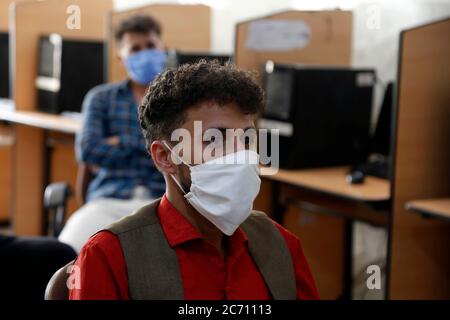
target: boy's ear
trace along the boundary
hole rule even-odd
[[[153,161],[155,165],[161,172],[169,174],[176,174],[177,171],[176,168],[177,167],[173,162],[171,158],[171,153],[165,145],[160,141],[155,141],[150,145],[150,150]]]

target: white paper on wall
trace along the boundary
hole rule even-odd
[[[304,48],[310,41],[311,37],[311,31],[309,25],[302,20],[272,19],[264,19],[250,22],[248,36],[246,40],[246,48],[257,51],[285,51]]]

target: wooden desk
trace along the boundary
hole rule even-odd
[[[349,184],[346,180],[346,175],[349,171],[350,167],[333,167],[327,168],[292,170],[279,170],[277,174],[270,176],[262,176],[263,182],[261,192],[255,203],[255,208],[271,213],[273,219],[277,221],[298,235],[302,241],[303,247],[315,276],[319,289],[326,293],[322,298],[333,299],[340,297],[347,299],[351,298],[353,263],[352,257],[353,235],[353,221],[362,221],[379,227],[388,228],[390,208],[390,181],[368,176],[362,184]],[[301,225],[302,217],[312,215],[317,222],[315,227]]]
[[[406,208],[409,210],[414,211],[427,217],[443,219],[450,221],[450,198],[438,198],[440,199],[435,199],[417,200],[411,201],[406,204]]]
[[[325,168],[301,170],[280,170],[276,175],[263,177],[265,178],[318,192],[325,193],[345,199],[361,202],[377,202],[388,201],[390,198],[390,184],[388,180],[367,176],[363,184],[349,184],[345,178],[350,169],[349,167],[335,167],[331,168]]]
[[[74,134],[81,129],[81,121],[76,120],[71,118],[65,117],[58,115],[49,114],[41,112],[25,111],[17,111],[1,110],[0,108],[0,120],[3,121],[34,127],[42,129],[72,134]]]
[[[11,190],[12,176],[11,172],[12,162],[12,153],[14,141],[13,133],[11,127],[7,124],[0,123],[0,187],[0,224],[7,224],[10,222],[11,214]]]
[[[388,222],[388,216],[386,212],[390,204],[390,184],[388,180],[367,176],[363,184],[349,184],[346,180],[346,175],[351,167],[332,167],[326,168],[295,170],[279,170],[277,174],[269,176],[262,176],[263,179],[271,182],[271,204],[266,201],[265,206],[270,207],[274,220],[281,221],[287,206],[291,204],[321,213],[329,214],[354,220],[361,221],[378,226],[386,226]]]
[[[81,127],[80,120],[40,112],[0,110],[0,120],[11,124],[15,142],[13,148],[13,164],[12,203],[14,210],[12,217],[13,230],[16,235],[36,236],[46,233],[45,227],[47,223],[43,208],[43,193],[46,186],[53,182],[62,181],[69,182],[73,189],[76,182],[77,164],[74,151],[74,135]],[[75,199],[71,198],[68,204],[68,214],[73,213],[78,207]]]

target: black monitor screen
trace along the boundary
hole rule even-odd
[[[0,33],[0,98],[10,98],[9,89],[9,51],[9,37],[8,33]]]
[[[264,116],[281,120],[285,120],[289,119],[291,106],[291,101],[293,78],[293,74],[287,70],[280,69],[266,74],[265,77],[264,85],[266,93],[266,107],[264,112]]]
[[[104,46],[102,41],[88,41],[73,39],[65,39],[55,34],[41,37],[39,45],[38,77],[36,82],[37,88],[39,109],[45,112],[58,113],[66,111],[80,112],[83,100],[87,92],[94,87],[104,82]]]
[[[199,61],[202,59],[209,61],[213,60],[217,60],[221,63],[224,64],[228,61],[230,60],[230,56],[224,55],[204,54],[178,54],[179,64],[194,63]]]
[[[381,154],[387,156],[390,154],[391,132],[391,126],[393,98],[393,89],[394,85],[391,81],[387,86],[385,90],[384,97],[380,112],[378,117],[376,129],[373,138],[373,146],[371,151],[375,153]]]
[[[231,61],[231,56],[222,54],[203,53],[199,52],[192,53],[176,51],[169,51],[166,66],[166,68],[176,68],[181,65],[199,62],[202,59],[207,60],[205,61],[218,60],[222,64]]]
[[[63,43],[63,55],[61,63],[61,85],[60,98],[59,102],[64,111],[74,111],[79,112],[81,108],[84,98],[87,92],[94,87],[104,82],[104,46],[102,42],[92,41],[85,41],[65,40]]]
[[[294,101],[296,125],[295,134],[298,138],[295,142],[299,149],[298,161],[305,166],[349,165],[364,162],[368,155],[370,140],[370,121],[372,105],[372,95],[375,76],[372,70],[360,70],[325,68],[313,69],[299,69],[296,78],[296,88]]]
[[[370,119],[372,103],[372,94],[375,75],[374,71],[369,69],[357,69],[317,66],[274,65],[273,71],[265,74],[264,81],[267,97],[267,104],[263,117],[279,121],[273,125],[288,124],[292,125],[292,129],[286,128],[286,134],[279,134],[280,167],[288,169],[348,165],[360,163],[366,160],[370,142]]]
[[[46,77],[54,77],[54,55],[55,47],[50,40],[50,37],[41,37],[39,45],[39,57],[38,70],[39,76]]]

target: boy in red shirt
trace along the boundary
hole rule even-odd
[[[244,133],[255,129],[255,119],[263,109],[263,91],[248,73],[230,65],[202,61],[196,64],[185,65],[175,70],[166,71],[152,83],[139,109],[140,123],[153,161],[166,180],[166,192],[163,197],[137,213],[123,219],[93,236],[84,247],[75,263],[79,271],[79,286],[70,290],[70,299],[318,299],[318,293],[298,238],[263,214],[252,211],[252,205],[260,187],[258,156],[248,135],[228,134],[229,130]],[[182,141],[177,145],[174,140]]]

